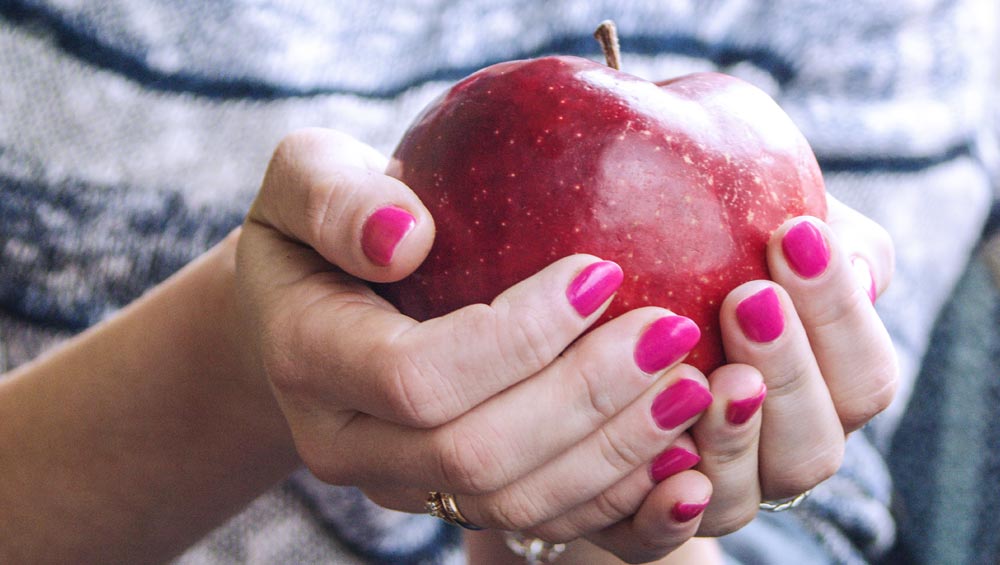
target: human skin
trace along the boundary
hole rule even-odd
[[[880,228],[832,199],[829,225],[806,217],[791,220],[775,232],[768,247],[769,268],[775,281],[753,281],[735,289],[724,302],[720,318],[729,363],[708,376],[715,401],[691,429],[692,445],[681,444],[701,456],[696,469],[710,478],[713,488],[711,501],[701,517],[699,536],[723,535],[744,526],[756,515],[760,501],[788,497],[808,490],[832,474],[840,465],[846,435],[859,428],[891,400],[896,383],[896,362],[888,338],[871,305],[887,284],[892,267],[892,246]],[[581,563],[608,564],[621,562],[694,563],[722,562],[718,547],[705,538],[692,538],[664,557],[666,547],[676,547],[675,524],[663,518],[655,535],[635,535],[650,546],[619,547],[614,556],[577,543],[567,555]],[[627,516],[636,506],[640,492],[659,497],[655,481],[636,473],[632,495],[623,494],[625,481],[603,495],[602,507],[613,517]],[[474,532],[466,535],[474,562],[505,564],[502,538],[491,532]],[[780,307],[780,317],[760,316],[756,327],[740,317],[768,302]],[[534,530],[545,539],[560,540],[560,520]],[[750,412],[756,392],[761,384],[767,385],[762,410]],[[809,248],[818,235],[828,248]],[[603,546],[602,531],[588,537]],[[607,530],[635,527],[625,521]],[[809,253],[799,254],[794,245],[803,246]]]
[[[0,431],[0,495],[1,563],[53,562],[103,563],[163,560],[175,555],[299,465],[286,425],[265,380],[238,365],[236,337],[229,329],[238,327],[234,292],[236,235],[234,235],[108,321],[90,329],[53,352],[15,370],[0,383],[0,412],[5,416]]]
[[[422,325],[400,315],[362,283],[398,280],[418,266],[433,239],[433,221],[407,188],[380,173],[385,162],[374,151],[342,135],[314,129],[292,135],[278,148],[244,228],[113,317],[0,381],[0,476],[1,561],[152,562],[176,555],[303,463],[327,482],[359,485],[376,501],[390,508],[421,513],[426,490],[455,492],[465,516],[482,526],[523,530],[559,540],[582,537],[628,561],[648,561],[666,555],[693,535],[730,532],[752,518],[759,500],[795,494],[829,476],[839,464],[844,435],[885,407],[894,381],[894,366],[883,328],[848,263],[854,254],[866,258],[879,292],[891,273],[891,248],[871,226],[848,214],[818,226],[833,257],[821,275],[801,282],[773,266],[776,283],[758,281],[735,290],[721,315],[731,364],[706,377],[672,357],[662,366],[640,368],[634,356],[644,334],[670,312],[655,307],[636,310],[576,340],[614,298],[583,316],[565,294],[579,274],[602,258],[582,255],[564,258],[495,300]],[[763,286],[773,286],[782,307],[785,331],[767,344],[749,340],[736,319],[738,304]],[[367,218],[390,203],[413,214],[415,222],[386,260],[371,261],[360,242]],[[660,394],[681,379],[712,389],[713,404],[663,428],[652,414]],[[649,464],[661,451],[682,444],[701,455],[699,467],[653,481]],[[764,427],[757,409],[737,426],[727,420],[727,407],[757,396],[763,382],[769,390]],[[662,522],[678,505],[710,501],[707,508],[685,521]],[[805,418],[819,447],[781,448],[805,427],[794,419]],[[776,234],[773,260],[782,261],[780,239],[791,223]],[[845,358],[869,368],[856,378]],[[803,299],[817,303],[816,312],[798,307]]]

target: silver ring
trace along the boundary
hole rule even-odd
[[[772,501],[762,501],[759,505],[759,509],[770,512],[780,512],[792,509],[798,506],[808,498],[813,491],[810,489],[798,495],[783,499]]]
[[[504,537],[507,547],[516,555],[524,558],[526,565],[539,565],[551,563],[557,559],[566,549],[566,544],[555,544],[517,532],[505,532]]]

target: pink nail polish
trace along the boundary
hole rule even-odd
[[[767,391],[766,387],[763,383],[759,392],[751,397],[739,400],[730,401],[726,409],[726,420],[731,424],[737,426],[746,423],[761,407],[766,397]]]
[[[682,523],[692,520],[701,514],[710,502],[707,500],[700,503],[687,503],[679,502],[674,505],[671,511],[672,516],[675,521]]]
[[[658,455],[651,464],[650,469],[650,473],[654,482],[658,483],[682,471],[690,469],[696,465],[700,460],[699,456],[685,449],[678,447],[671,447]]]
[[[689,352],[697,343],[701,335],[698,326],[691,319],[681,316],[672,315],[660,318],[648,326],[638,340],[634,352],[634,359],[638,367],[643,371],[651,374],[661,371],[676,362]]]
[[[680,379],[662,392],[654,399],[651,409],[652,415],[659,428],[666,430],[674,429],[703,411],[711,404],[713,397],[709,390],[699,383],[690,379]]]
[[[803,278],[811,279],[820,275],[825,271],[830,259],[830,251],[819,229],[809,221],[801,221],[786,232],[782,240],[782,248],[784,256],[794,271]]]
[[[877,290],[870,266],[867,260],[858,256],[854,256],[851,261],[852,267],[859,283],[866,292],[872,304],[875,303],[877,296]]]
[[[593,313],[617,291],[623,280],[623,272],[619,265],[610,261],[601,261],[588,266],[578,275],[574,279],[566,291],[566,296],[573,307],[581,316],[586,317]]]
[[[736,307],[736,317],[739,325],[748,339],[760,343],[765,343],[775,340],[782,334],[784,327],[784,319],[779,298],[773,287],[768,287],[742,300]]]
[[[389,266],[397,247],[402,240],[416,225],[416,218],[404,209],[394,206],[386,206],[373,213],[366,221],[363,227],[361,243],[363,251],[370,261],[376,265]]]

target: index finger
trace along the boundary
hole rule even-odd
[[[305,371],[334,371],[327,380],[311,379],[307,394],[317,405],[345,403],[356,410],[393,422],[421,428],[435,427],[452,420],[501,391],[539,372],[554,360],[599,317],[623,278],[618,265],[584,254],[564,258],[500,294],[491,304],[474,304],[434,320],[419,323],[398,313],[387,304],[355,299],[343,293],[334,293],[304,309],[296,310],[290,323],[303,329],[292,332],[299,340],[288,345]],[[587,309],[578,310],[578,290],[586,295]],[[322,277],[309,284],[324,284]],[[298,386],[299,379],[292,379],[291,386]]]

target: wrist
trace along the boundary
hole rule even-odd
[[[181,306],[191,324],[181,332],[185,334],[182,358],[187,360],[188,372],[210,382],[217,409],[225,409],[223,416],[235,427],[245,431],[241,434],[254,444],[255,451],[267,452],[266,459],[289,472],[300,465],[286,421],[276,401],[245,330],[246,325],[239,309],[236,287],[236,252],[241,230],[236,229],[181,273],[177,282]]]
[[[153,561],[168,559],[231,516],[299,465],[288,429],[266,383],[241,356],[239,316],[235,307],[233,255],[236,233],[114,316],[32,363],[25,364],[0,383],[0,412],[5,416],[0,431],[0,451],[11,457],[0,458],[0,529],[6,533],[0,545],[0,561],[104,562],[123,561],[140,554]]]

